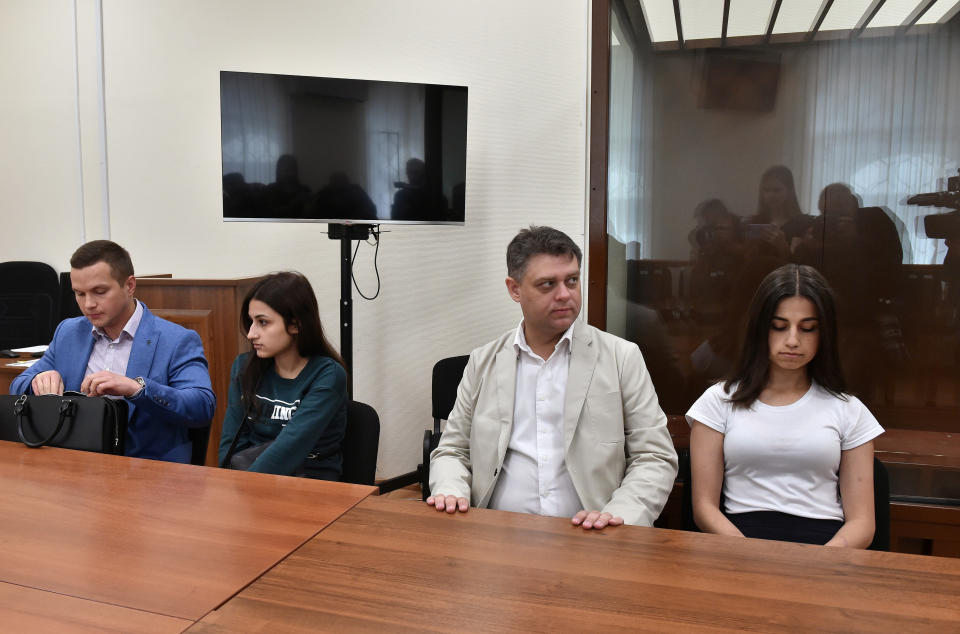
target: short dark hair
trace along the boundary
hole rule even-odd
[[[116,243],[108,240],[93,240],[82,245],[71,255],[70,264],[72,268],[79,269],[85,268],[102,261],[109,265],[113,277],[122,285],[129,277],[134,275],[134,269],[129,253],[122,247]]]
[[[817,352],[806,366],[808,377],[832,394],[844,399],[845,383],[839,357],[836,301],[827,281],[815,268],[806,265],[786,264],[769,273],[760,284],[749,306],[740,356],[723,387],[728,394],[736,383],[736,388],[730,398],[735,406],[750,407],[762,392],[769,377],[769,333],[776,308],[783,299],[798,296],[807,298],[814,304],[818,319],[819,340]]]
[[[530,258],[535,255],[543,254],[559,256],[564,255],[575,257],[579,266],[582,262],[582,252],[575,242],[566,234],[551,227],[531,225],[529,228],[523,229],[512,239],[508,246],[506,256],[508,276],[519,282],[525,273]]]

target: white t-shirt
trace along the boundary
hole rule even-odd
[[[813,383],[807,393],[794,403],[784,406],[769,406],[757,400],[749,409],[732,406],[722,382],[707,389],[686,414],[688,424],[699,422],[723,434],[725,510],[729,513],[775,511],[808,518],[843,520],[838,481],[841,452],[862,445],[883,433],[882,427],[858,398],[850,396],[840,399]]]

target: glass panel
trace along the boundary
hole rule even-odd
[[[905,33],[807,41],[793,44],[654,52],[641,11],[629,3],[613,2],[608,183],[608,330],[639,343],[666,412],[681,415],[709,384],[725,376],[740,354],[742,321],[756,287],[766,274],[788,261],[812,265],[825,275],[838,298],[840,354],[850,392],[863,399],[884,426],[960,432],[960,192],[960,145],[960,17]],[[917,194],[944,192],[917,200]]]

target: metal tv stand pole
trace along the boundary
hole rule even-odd
[[[367,240],[374,225],[366,224],[336,224],[330,223],[328,227],[328,237],[333,240],[339,240],[341,245],[340,269],[341,283],[340,316],[340,352],[345,364],[347,373],[347,392],[349,398],[353,399],[353,362],[352,339],[353,322],[352,315],[352,262],[351,243],[355,240]]]

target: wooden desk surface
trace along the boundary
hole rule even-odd
[[[20,632],[61,634],[67,632],[107,633],[112,632],[135,632],[147,634],[180,633],[191,625],[192,621],[106,604],[6,583],[0,582],[0,612],[3,618],[3,630],[9,632]]]
[[[0,581],[179,618],[197,620],[275,564],[375,489],[371,487],[225,470],[50,448],[33,450],[17,443],[0,443]]]
[[[368,498],[215,612],[210,613],[189,632],[276,631],[303,632],[320,630],[361,631],[427,630],[458,631],[607,631],[613,630],[730,631],[957,631],[960,626],[960,560],[840,549],[634,527],[590,533],[571,526],[567,520],[472,509],[465,517],[440,514],[422,503]]]

